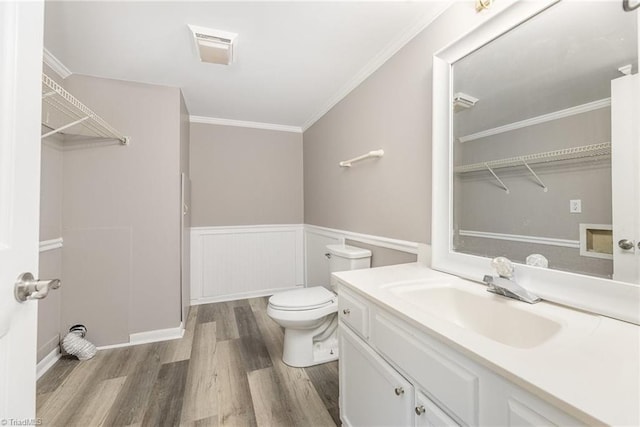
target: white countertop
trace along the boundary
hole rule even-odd
[[[565,327],[563,331],[541,345],[528,349],[516,348],[499,343],[453,323],[435,317],[391,293],[387,285],[391,283],[438,279],[445,283],[461,284],[474,292],[487,293],[484,285],[433,270],[417,263],[333,273],[341,282],[364,296],[389,309],[437,339],[459,351],[468,357],[587,424],[599,424],[640,426],[640,326],[597,315],[583,312],[543,301],[533,305],[507,298],[510,304],[516,304],[518,309],[527,310],[560,321]]]

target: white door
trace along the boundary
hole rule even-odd
[[[14,285],[18,276],[25,272],[32,272],[37,278],[38,258],[40,154],[41,76],[42,69],[43,2],[10,2],[0,1],[0,420],[6,420],[8,426],[14,420],[19,423],[35,417],[35,385],[37,306],[35,300],[19,304],[14,297]]]
[[[640,113],[640,79],[639,74],[625,76],[614,80],[611,84],[612,150],[612,193],[614,280],[640,284],[640,214],[640,167],[640,134],[638,117]]]

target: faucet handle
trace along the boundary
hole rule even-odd
[[[512,278],[514,273],[514,269],[513,265],[509,259],[505,257],[495,257],[491,262],[491,266],[495,269],[499,276],[507,278]]]

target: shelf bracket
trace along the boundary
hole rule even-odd
[[[76,125],[90,118],[89,116],[86,116],[82,118],[58,128],[46,133],[42,135],[41,136],[42,139],[57,133],[63,130]]]
[[[534,177],[538,183],[543,189],[544,192],[548,192],[548,188],[546,186],[540,178],[532,169],[523,158],[521,160],[524,165]]]
[[[484,164],[485,166],[498,182],[502,189],[504,189],[507,194],[511,193],[504,183],[496,174],[489,165],[485,162]]]

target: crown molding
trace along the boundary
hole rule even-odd
[[[431,24],[457,0],[444,1],[442,7],[435,15],[431,14],[425,14],[419,22],[409,28],[371,60],[346,84],[332,97],[328,101],[325,105],[308,119],[302,126],[302,132],[306,131],[352,91],[362,83],[416,36]]]
[[[302,133],[303,131],[301,127],[258,122],[243,121],[210,117],[189,115],[189,119],[191,123],[198,123],[240,127],[289,132],[298,133]]]
[[[57,58],[49,51],[45,48],[43,48],[43,62],[47,65],[62,78],[65,79],[73,73]]]

